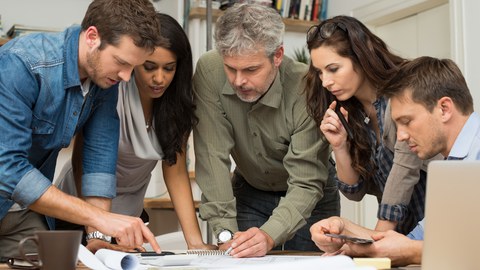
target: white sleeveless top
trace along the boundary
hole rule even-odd
[[[118,156],[116,172],[117,182],[117,196],[112,202],[112,212],[135,216],[139,216],[143,209],[143,201],[151,176],[151,172],[155,167],[158,160],[162,160],[164,155],[153,128],[147,131],[146,126],[146,122],[144,117],[137,86],[133,75],[129,82],[121,82],[119,85],[119,91],[117,109],[120,121],[120,130]]]

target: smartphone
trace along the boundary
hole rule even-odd
[[[358,244],[370,244],[374,242],[372,239],[368,239],[353,237],[345,235],[339,234],[330,234],[328,233],[324,235],[334,238],[341,239],[343,239],[342,240]]]

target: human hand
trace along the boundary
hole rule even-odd
[[[243,232],[236,232],[233,239],[230,243],[228,242],[224,244],[226,245],[230,244],[231,249],[230,255],[237,258],[246,257],[258,257],[265,256],[267,252],[271,250],[274,246],[274,241],[268,234],[256,227],[253,227]]]
[[[161,251],[160,247],[156,241],[153,234],[140,218],[107,212],[104,212],[105,214],[99,217],[99,225],[95,226],[100,231],[115,238],[119,246],[128,249],[134,249],[141,246],[146,242],[150,243],[151,247],[155,252],[160,253]]]
[[[320,129],[326,138],[329,142],[333,149],[339,148],[343,148],[347,146],[347,133],[346,129],[343,125],[338,115],[335,111],[337,105],[337,101],[333,101],[328,108],[325,113],[320,125]],[[345,119],[348,121],[348,113],[343,107],[339,109],[341,114],[342,113]]]
[[[330,237],[325,235],[326,233],[339,234],[343,232],[345,225],[342,219],[338,217],[329,217],[331,218],[324,219],[317,222],[310,227],[310,231],[312,239],[319,249],[328,253],[335,253],[341,249],[345,242],[344,240]]]
[[[384,257],[390,258],[392,262],[392,265],[401,266],[411,264],[420,264],[423,244],[423,241],[413,240],[404,235],[392,230],[384,232],[378,232],[373,234],[372,237],[375,241],[374,243],[367,245],[348,243],[349,251],[347,255],[352,256]]]

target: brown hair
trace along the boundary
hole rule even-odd
[[[348,58],[352,61],[354,69],[361,74],[377,89],[382,87],[397,71],[397,66],[402,63],[404,59],[390,52],[386,44],[363,24],[355,18],[347,16],[337,16],[322,22],[307,33],[307,46],[309,51],[323,46],[333,48],[340,56]],[[350,141],[350,147],[349,151],[352,158],[352,166],[363,178],[367,178],[374,174],[375,166],[372,157],[372,153],[367,130],[364,126],[364,112],[362,104],[354,97],[340,103],[349,113],[349,124],[352,128],[353,137]],[[336,98],[323,86],[316,69],[310,64],[309,72],[305,75],[306,83],[307,109],[319,126],[328,107]],[[326,38],[321,32],[323,25],[330,26],[331,33]]]
[[[450,97],[453,101],[457,109],[464,115],[470,115],[474,110],[472,97],[465,80],[458,66],[451,59],[440,59],[424,56],[413,60],[404,64],[396,74],[385,86],[381,91],[381,94],[389,98],[395,97],[402,98],[405,91],[411,91],[413,101],[422,104],[428,111],[432,112],[438,100],[443,97]]]
[[[89,5],[81,25],[82,31],[86,30],[89,26],[94,26],[98,29],[102,42],[99,49],[103,49],[107,45],[117,46],[121,38],[126,35],[132,38],[136,46],[142,48],[153,51],[156,45],[162,44],[163,40],[160,35],[160,26],[156,17],[156,13],[152,3],[148,0],[95,0]]]

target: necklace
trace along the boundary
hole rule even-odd
[[[363,110],[365,111],[364,114],[364,123],[368,125],[370,122],[371,121],[370,116],[371,111]]]
[[[146,128],[148,132],[152,127],[152,120],[150,119],[148,120],[146,120]]]
[[[369,115],[365,115],[364,122],[364,123],[368,125],[370,121],[370,119]]]

